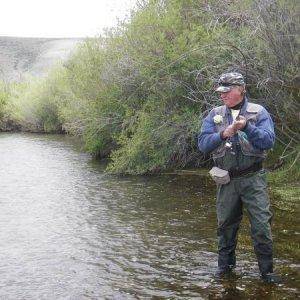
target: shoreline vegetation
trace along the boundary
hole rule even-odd
[[[139,1],[129,21],[120,23],[117,27],[109,29],[103,36],[85,40],[67,61],[54,67],[45,78],[31,78],[21,82],[0,82],[0,131],[22,131],[40,133],[63,133],[76,136],[82,140],[87,151],[100,159],[110,159],[106,171],[115,174],[159,174],[173,172],[169,170],[191,170],[208,167],[210,163],[208,157],[203,156],[197,148],[197,138],[203,118],[212,107],[222,104],[214,90],[215,81],[224,71],[238,71],[246,75],[249,99],[266,107],[271,114],[276,126],[277,142],[266,163],[268,169],[272,170],[269,176],[273,191],[282,199],[295,198],[299,190],[300,169],[299,158],[299,117],[299,95],[300,77],[298,72],[299,58],[298,17],[299,2],[295,0],[260,1],[256,0],[228,1],[164,0]],[[283,185],[296,187],[294,194]]]

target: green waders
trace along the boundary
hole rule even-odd
[[[270,223],[272,216],[270,211],[266,180],[266,173],[263,169],[262,170],[239,177],[233,178],[227,185],[218,185],[217,194],[218,242],[218,255],[219,253],[218,264],[219,270],[227,271],[236,265],[235,249],[237,244],[237,233],[243,214],[243,207],[245,208],[249,216],[251,227],[251,234],[260,271],[262,275],[273,272],[273,258],[271,230]],[[225,166],[227,170],[232,167],[246,168],[258,158],[244,156],[238,148],[232,153],[228,152],[224,158],[218,159],[217,165],[221,168]]]

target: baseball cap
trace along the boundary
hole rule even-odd
[[[223,73],[219,78],[218,82],[218,86],[216,90],[218,92],[229,92],[233,86],[240,86],[245,85],[245,83],[244,78],[242,74],[237,72],[231,72],[229,73]]]

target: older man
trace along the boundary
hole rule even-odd
[[[251,225],[251,234],[261,276],[264,281],[269,283],[281,281],[279,277],[273,273],[273,261],[272,240],[270,223],[272,215],[270,211],[266,180],[266,173],[262,166],[262,162],[266,156],[266,150],[273,147],[275,140],[274,127],[270,116],[266,109],[260,105],[249,102],[245,95],[245,84],[243,76],[239,73],[233,72],[222,74],[219,79],[217,92],[219,92],[224,105],[212,109],[208,115],[203,121],[201,132],[198,138],[198,145],[200,150],[205,153],[211,152],[215,166],[214,170],[220,173],[226,180],[217,182],[218,256],[218,269],[216,274],[217,278],[229,274],[236,264],[235,250],[237,243],[237,233],[243,214],[243,206],[248,213]]]

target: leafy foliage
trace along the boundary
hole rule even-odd
[[[14,89],[11,97],[13,119],[27,129],[49,132],[62,131],[79,136],[85,141],[86,149],[97,156],[112,158],[107,170],[114,173],[126,173],[137,174],[161,171],[165,169],[200,165],[206,161],[197,148],[196,140],[203,116],[214,106],[220,104],[218,96],[213,90],[214,82],[223,71],[240,71],[246,76],[248,89],[253,100],[266,106],[276,122],[279,142],[285,151],[293,155],[300,138],[295,120],[299,119],[299,76],[296,69],[299,64],[297,32],[297,0],[247,1],[148,0],[140,2],[130,21],[110,30],[100,38],[87,40],[65,64],[55,69],[46,79],[22,84]]]

